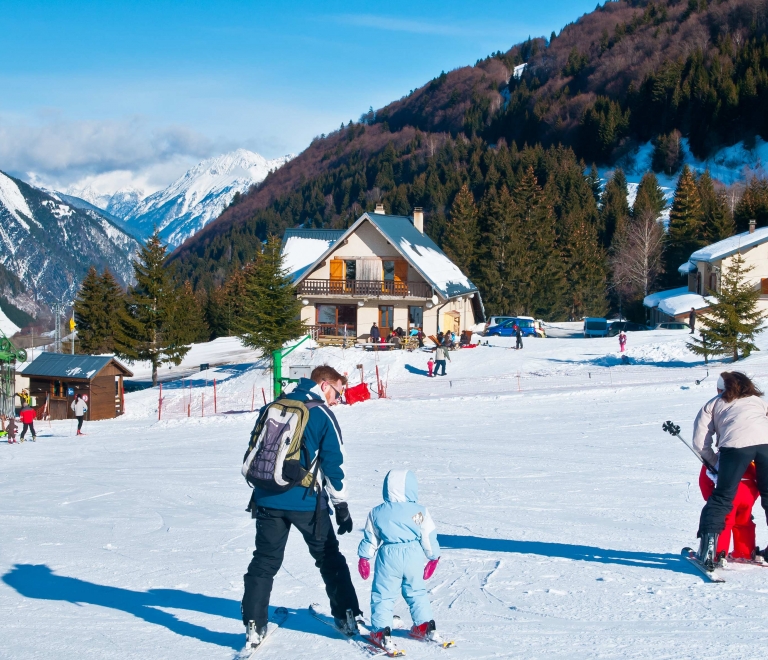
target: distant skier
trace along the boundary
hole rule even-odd
[[[733,549],[731,556],[735,558],[752,559],[756,542],[755,531],[755,525],[752,514],[752,510],[759,493],[756,481],[756,475],[754,463],[750,463],[738,486],[731,511],[726,516],[724,529],[718,539],[717,548],[717,558],[728,555],[732,535],[733,541]],[[717,476],[709,471],[706,466],[702,466],[699,478],[700,489],[705,500],[709,499],[713,492],[717,483]]]
[[[34,422],[36,418],[36,411],[27,404],[20,410],[19,417],[23,425],[22,431],[20,435],[20,441],[24,442],[27,431],[30,430],[32,441],[36,441],[36,432],[34,426]]]
[[[702,407],[694,421],[693,446],[711,466],[719,461],[717,484],[702,511],[697,535],[700,539],[698,558],[709,569],[714,568],[719,536],[723,531],[743,476],[751,462],[755,463],[757,487],[761,497],[761,503],[768,517],[768,406],[763,399],[763,394],[744,373],[734,372],[722,372],[717,382],[717,395]],[[713,437],[717,435],[717,455],[712,448]]]
[[[522,335],[522,331],[519,325],[515,324],[513,328],[515,332],[516,342],[516,349],[522,349],[523,347]]]
[[[410,470],[390,470],[385,478],[383,488],[383,502],[369,513],[362,540],[358,547],[358,571],[365,581],[370,575],[370,560],[376,555],[375,567],[371,595],[371,638],[379,647],[392,651],[391,633],[395,600],[401,592],[409,607],[413,623],[410,633],[412,637],[441,641],[437,632],[425,583],[433,574],[439,561],[440,551],[434,523],[427,509],[418,504],[418,486],[416,477]],[[425,555],[428,562],[424,565]]]
[[[689,315],[689,320],[690,334],[693,334],[695,329],[696,317],[696,312],[694,307],[692,307],[690,312]]]
[[[626,333],[622,330],[618,335],[618,339],[620,347],[620,352],[624,353],[626,345],[627,341],[627,337]]]
[[[436,376],[440,375],[439,372],[442,368],[442,375],[445,376],[446,374],[446,360],[450,362],[450,357],[449,352],[447,347],[441,345],[437,347],[435,355],[435,368],[434,375]]]
[[[88,410],[88,407],[79,392],[75,397],[70,406],[78,422],[77,431],[76,436],[84,435],[82,432],[82,427],[85,414]]]
[[[433,369],[435,365],[435,363],[432,357],[430,356],[427,363],[428,369],[428,377],[433,377]]]

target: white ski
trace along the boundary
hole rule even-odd
[[[726,581],[712,571],[708,570],[704,564],[698,559],[694,550],[686,546],[681,552],[682,556],[687,560],[706,577],[711,581],[715,583],[723,583]]]
[[[317,603],[312,603],[309,607],[310,614],[319,621],[330,627],[340,636],[364,653],[368,657],[386,656],[395,657],[399,655],[404,655],[404,651],[399,650],[394,653],[390,653],[367,640],[364,635],[367,634],[367,630],[363,629],[360,636],[350,637],[346,635],[335,625],[334,618]],[[358,618],[358,627],[363,623]]]
[[[235,660],[250,660],[263,646],[272,633],[280,627],[286,620],[289,614],[288,610],[284,607],[277,607],[267,623],[267,633],[258,646],[254,647],[247,646],[235,656]]]

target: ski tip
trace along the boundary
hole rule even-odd
[[[686,557],[690,555],[693,551],[694,552],[692,548],[688,547],[684,547],[681,551],[681,555]]]
[[[446,641],[441,644],[443,648],[453,648],[456,646],[455,641],[451,640],[452,641]]]

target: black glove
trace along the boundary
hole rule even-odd
[[[353,530],[353,522],[350,516],[347,503],[340,503],[335,505],[335,516],[338,527],[337,534],[342,535]]]

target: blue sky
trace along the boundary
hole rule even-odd
[[[488,0],[369,3],[166,0],[102,1],[0,0],[3,36],[0,47],[0,169],[49,185],[61,186],[92,181],[104,188],[133,184],[152,189],[164,186],[198,160],[243,146],[269,157],[301,152],[313,137],[337,128],[341,122],[356,119],[371,106],[379,108],[449,69],[469,64],[497,50],[505,50],[528,36],[547,36],[594,7],[594,0],[533,2]]]

